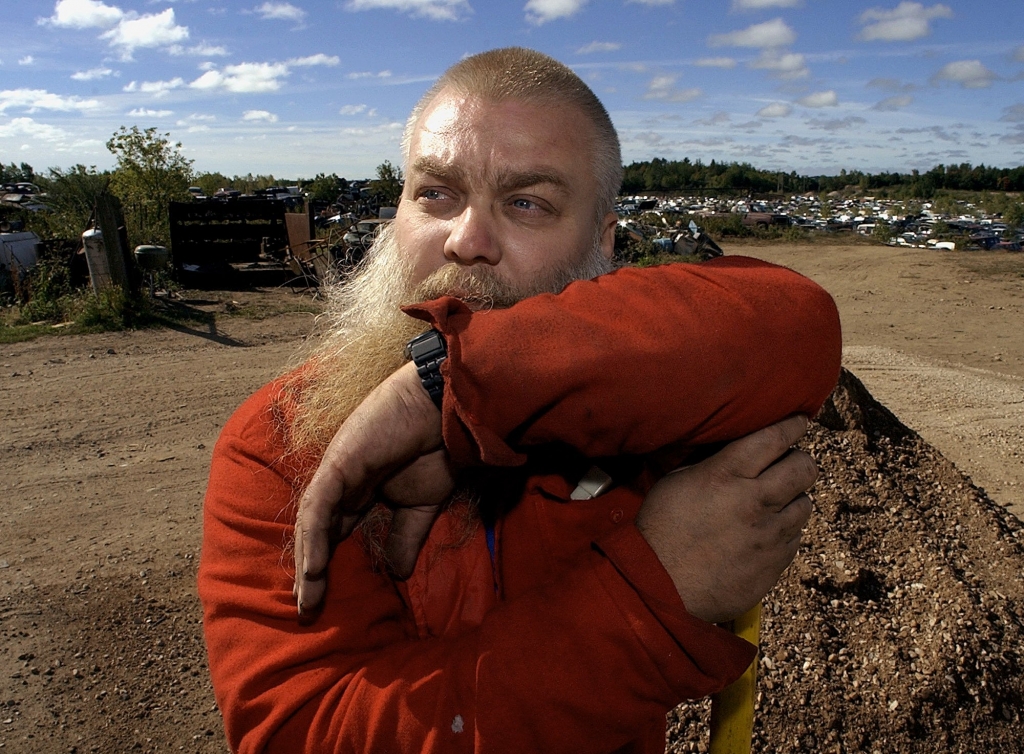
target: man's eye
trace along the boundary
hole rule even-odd
[[[512,201],[512,205],[517,209],[524,210],[535,210],[540,209],[540,206],[536,203],[528,199],[522,198],[517,198]]]
[[[445,194],[435,189],[426,189],[421,192],[420,197],[429,200],[438,200],[442,199],[447,198]]]

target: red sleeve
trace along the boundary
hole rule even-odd
[[[683,612],[666,573],[646,574],[643,590],[630,585],[653,555],[634,527],[625,527],[604,538],[563,575],[491,610],[480,626],[451,638],[419,638],[392,582],[369,568],[366,556],[354,537],[339,546],[331,562],[325,610],[316,621],[301,624],[296,617],[286,545],[293,529],[292,474],[282,457],[273,418],[266,407],[274,388],[269,386],[244,405],[230,421],[216,447],[206,502],[199,586],[214,689],[232,749],[241,752],[401,752],[612,751],[644,735],[644,744],[662,745],[664,713],[681,699],[711,694],[743,671],[753,655],[753,647]]]
[[[446,298],[405,309],[414,316],[425,319],[445,335],[450,355],[441,370],[445,377],[444,437],[453,459],[465,464],[516,465],[526,460],[519,451],[526,446],[554,441],[567,443],[591,457],[647,453],[677,441],[692,446],[738,438],[799,411],[813,416],[835,386],[841,361],[841,336],[837,308],[828,293],[811,281],[786,268],[743,257],[724,257],[701,265],[675,264],[643,269],[628,268],[588,281],[574,282],[560,294],[535,296],[505,310],[472,312],[457,299]]]

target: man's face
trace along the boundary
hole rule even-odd
[[[519,289],[530,289],[592,253],[596,243],[604,256],[610,259],[614,245],[615,213],[596,218],[597,183],[593,170],[592,127],[576,109],[562,106],[544,106],[512,101],[496,103],[443,90],[424,111],[410,142],[405,188],[395,221],[396,242],[411,266],[414,285],[449,263],[498,280]]]

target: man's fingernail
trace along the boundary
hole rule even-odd
[[[305,556],[303,559],[303,574],[308,577],[309,571],[308,564],[308,560]]]

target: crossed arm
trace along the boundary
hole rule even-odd
[[[655,271],[622,270],[615,275],[575,284],[561,294],[518,310],[474,314],[453,298],[411,309],[447,334],[451,359],[445,370],[448,384],[444,422],[420,385],[411,364],[398,370],[375,391],[338,432],[303,497],[296,526],[295,590],[300,612],[316,607],[322,599],[330,529],[346,538],[377,491],[396,511],[386,548],[396,576],[408,576],[440,506],[452,487],[449,453],[463,464],[515,465],[526,458],[509,444],[523,448],[548,442],[567,443],[591,457],[652,452],[680,456],[697,445],[734,439],[798,413],[813,414],[833,387],[839,368],[839,325],[833,302],[819,287],[787,270],[737,257],[702,266],[678,266]],[[779,497],[771,518],[758,524],[790,545],[810,511],[808,504],[782,509],[814,482],[815,471],[805,454],[792,454],[763,480],[768,489],[750,498]],[[781,457],[804,431],[806,421],[794,420],[731,451],[727,473],[754,480]],[[702,607],[707,588],[686,589],[686,579],[678,579],[690,611],[711,621],[736,617]],[[639,287],[665,307],[662,318],[637,318],[635,289]],[[572,346],[539,359],[528,353],[553,327],[559,331],[551,341]],[[680,558],[653,529],[649,510],[645,527],[663,563]],[[757,560],[767,573],[780,574],[779,556]],[[790,561],[795,546],[767,548],[768,554],[790,552],[782,567]],[[766,552],[761,541],[748,543],[750,551]],[[731,559],[739,554],[728,546],[717,549]],[[682,342],[688,347],[672,352],[665,345]],[[681,338],[677,327],[692,329]]]

